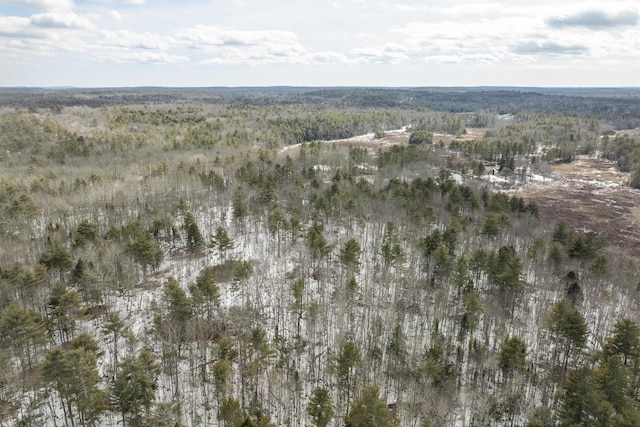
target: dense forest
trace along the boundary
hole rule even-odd
[[[4,89],[0,95],[0,426],[406,426],[640,426],[640,275],[635,254],[619,249],[623,244],[575,222],[575,218],[548,218],[539,201],[518,190],[528,183],[553,178],[553,167],[583,158],[603,159],[628,175],[629,192],[640,185],[640,91],[609,90],[310,88],[278,88],[128,89]]]

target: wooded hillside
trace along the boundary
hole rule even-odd
[[[14,426],[179,426],[632,426],[640,426],[639,260],[619,249],[625,242],[608,240],[598,230],[581,227],[571,218],[546,218],[538,202],[518,191],[524,184],[553,178],[552,165],[584,157],[613,160],[635,187],[640,165],[638,135],[622,126],[640,124],[638,94],[565,94],[505,91],[265,88],[255,89],[4,91],[0,98],[0,250],[0,425]]]

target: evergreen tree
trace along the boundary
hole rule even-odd
[[[311,255],[314,260],[320,261],[325,258],[329,254],[331,250],[329,245],[325,239],[322,234],[322,226],[318,224],[313,224],[309,229],[307,233],[307,244],[310,251]]]
[[[383,260],[385,267],[389,267],[404,261],[406,255],[401,245],[395,224],[392,222],[386,222],[381,249]]]
[[[230,236],[227,229],[221,226],[218,226],[215,233],[212,237],[211,235],[211,240],[209,244],[209,248],[214,249],[215,254],[219,255],[224,261],[226,251],[233,249],[235,245],[233,240]]]
[[[240,406],[239,402],[237,400],[230,396],[222,402],[222,403],[219,407],[218,412],[217,419],[223,423],[225,427],[235,427],[243,421],[243,413]]]
[[[336,356],[335,363],[339,386],[341,391],[346,393],[345,400],[348,409],[351,398],[351,393],[354,386],[354,371],[356,367],[361,361],[361,355],[359,347],[351,341],[346,341],[341,345],[339,353]]]
[[[560,426],[567,427],[582,425],[587,426],[593,425],[594,411],[597,407],[600,400],[592,376],[591,370],[586,367],[580,367],[571,371],[566,381],[562,386],[559,393],[559,399],[560,405],[558,411],[558,418],[560,422]]]
[[[201,248],[203,244],[203,238],[195,218],[191,212],[187,212],[184,214],[184,218],[183,229],[185,230],[186,240],[186,246],[188,250],[192,253]]]
[[[219,306],[220,302],[220,292],[215,280],[215,269],[211,267],[206,267],[197,276],[194,284],[190,286],[190,290],[193,302],[196,306],[204,305],[207,319],[211,322],[213,313],[213,307]]]
[[[37,361],[37,356],[41,346],[45,344],[47,340],[46,333],[46,326],[44,320],[41,315],[31,310],[21,307],[16,304],[11,304],[0,313],[0,342],[6,348],[14,352],[20,362],[21,367],[24,372],[33,367],[33,363]]]
[[[122,416],[123,425],[127,425],[126,419],[129,415],[129,420],[128,425],[135,426],[139,426],[143,425],[143,416],[145,412],[148,413],[155,398],[156,382],[156,378],[159,373],[159,367],[152,354],[147,349],[142,349],[138,356],[126,356],[119,365],[114,381],[111,387],[111,394],[115,402],[115,406],[120,412]]]
[[[600,367],[593,373],[594,382],[601,394],[603,399],[610,403],[614,407],[615,411],[619,413],[628,408],[629,377],[628,373],[619,357],[614,356],[610,356],[602,360]]]
[[[140,265],[146,277],[147,267],[157,268],[164,258],[164,253],[158,243],[150,239],[148,235],[141,231],[135,232],[135,239],[126,244],[127,251]]]
[[[552,241],[560,243],[566,249],[570,248],[573,243],[575,237],[575,233],[567,226],[565,222],[561,220],[554,227],[552,237]]]
[[[379,388],[375,385],[364,388],[360,396],[354,404],[351,410],[345,419],[345,427],[399,427],[399,424],[387,406],[386,402],[379,397]]]
[[[548,328],[555,343],[559,355],[563,355],[561,363],[566,372],[568,362],[571,355],[577,354],[586,344],[589,331],[584,318],[579,311],[563,300],[559,300],[551,309],[548,319]]]
[[[99,416],[106,408],[106,395],[98,387],[100,376],[97,369],[97,357],[94,352],[81,346],[67,350],[55,349],[47,351],[45,358],[41,366],[41,377],[56,390],[60,397],[66,419],[70,420],[73,426],[75,421],[74,408],[76,409],[82,426],[88,424],[92,425]]]
[[[232,365],[229,360],[223,358],[211,364],[211,370],[214,384],[216,389],[216,393],[219,403],[222,398],[228,394],[228,390],[229,384],[233,371]]]
[[[515,336],[506,340],[500,345],[499,366],[506,377],[510,376],[511,374],[524,368],[527,354],[525,342],[520,338]]]
[[[318,387],[312,390],[311,396],[307,408],[307,414],[310,416],[315,427],[327,427],[334,415],[333,405],[332,405],[329,391],[325,388]]]
[[[285,215],[284,211],[280,205],[276,203],[273,207],[268,216],[267,221],[267,226],[271,235],[277,238],[277,242],[278,254],[280,253],[281,235],[283,230],[287,230],[289,226],[287,219]]]
[[[90,242],[95,242],[98,236],[99,229],[97,224],[91,222],[85,219],[80,222],[77,226],[74,232],[72,233],[74,241],[74,246],[81,247],[85,245]]]
[[[232,204],[232,211],[233,219],[238,220],[242,220],[247,216],[248,212],[248,208],[246,202],[246,195],[243,189],[241,187],[233,197]]]
[[[113,335],[113,372],[115,372],[117,368],[118,362],[118,352],[119,354],[118,344],[119,338],[122,334],[126,327],[125,323],[116,312],[111,312],[107,314],[107,315],[101,329],[104,335]]]
[[[605,354],[615,354],[620,356],[625,366],[631,361],[636,361],[640,355],[640,329],[636,322],[628,318],[624,318],[616,321],[612,332],[613,336],[609,337],[605,346]]]
[[[187,324],[193,315],[193,302],[186,294],[174,277],[169,277],[165,283],[163,291],[163,300],[168,310],[168,319],[161,322],[169,322],[166,326],[169,334],[168,338],[174,342],[177,346],[178,355],[181,355],[182,343],[187,339]]]
[[[360,259],[361,249],[360,245],[354,238],[350,238],[344,245],[340,250],[339,257],[340,261],[344,266],[350,273],[357,273],[360,267]]]
[[[44,252],[40,255],[39,263],[45,266],[49,270],[57,269],[59,271],[61,282],[63,279],[64,273],[72,268],[73,264],[73,261],[66,247],[58,240],[54,239],[53,241],[49,241]]]
[[[62,339],[68,340],[74,336],[77,321],[87,319],[87,308],[80,294],[74,290],[68,289],[64,283],[58,283],[51,289],[48,306],[49,308],[49,316],[52,324],[58,331]]]

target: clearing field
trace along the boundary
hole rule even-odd
[[[517,191],[525,198],[536,201],[540,208],[541,215],[549,222],[554,223],[562,219],[571,227],[578,230],[593,231],[598,232],[604,239],[610,248],[640,258],[640,191],[632,189],[628,186],[630,174],[619,171],[614,162],[592,157],[583,157],[570,164],[553,165],[554,179],[539,183],[529,184]]]

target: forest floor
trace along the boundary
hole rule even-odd
[[[603,238],[610,249],[619,251],[640,260],[640,191],[632,189],[628,186],[630,174],[619,171],[615,163],[607,160],[594,157],[580,157],[570,164],[560,164],[551,166],[554,176],[549,180],[527,184],[519,189],[518,193],[526,199],[535,201],[539,205],[541,216],[547,221],[553,224],[562,219],[572,229],[597,232]]]

